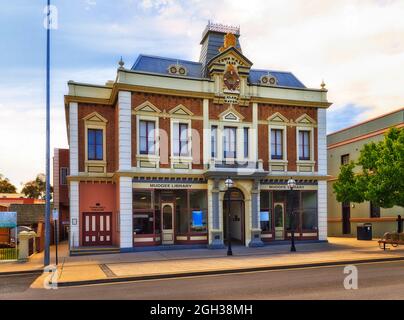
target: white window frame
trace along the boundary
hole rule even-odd
[[[136,139],[137,143],[136,158],[138,163],[140,159],[141,160],[151,160],[156,162],[156,167],[159,167],[160,154],[159,153],[160,149],[159,146],[160,142],[159,123],[159,117],[157,116],[136,115]],[[155,123],[155,153],[153,154],[141,154],[140,151],[140,121],[143,121],[141,120],[148,121],[154,121]]]
[[[170,120],[170,141],[171,167],[175,163],[182,162],[180,163],[187,162],[192,162],[192,120],[190,119],[176,118],[172,117]],[[186,156],[175,156],[174,153],[174,133],[173,135],[174,124],[182,124],[180,123],[189,125],[188,126],[188,155]]]
[[[296,129],[296,159],[298,164],[313,164],[315,163],[314,156],[314,127],[312,126],[297,126]],[[310,133],[310,159],[308,160],[299,160],[299,132],[302,131],[309,131]]]
[[[256,130],[252,130],[254,125],[251,123],[240,122],[230,121],[210,121],[209,124],[210,131],[212,126],[217,126],[217,150],[216,157],[212,158],[210,153],[210,159],[217,161],[236,161],[240,162],[245,161],[251,162],[254,158],[253,154],[254,150],[252,141],[254,141],[252,136],[257,134]],[[224,158],[223,133],[225,127],[232,127],[236,128],[236,158]],[[244,128],[249,128],[249,143],[248,158],[244,158]],[[209,140],[209,150],[211,151],[210,143],[211,141]],[[210,140],[211,136],[209,133],[209,138]]]
[[[268,142],[269,158],[269,162],[279,163],[283,163],[287,162],[288,157],[287,152],[287,126],[285,125],[276,125],[270,124],[268,127]],[[272,129],[281,130],[282,130],[283,145],[282,146],[282,155],[283,155],[282,159],[272,159],[272,145],[271,141]]]

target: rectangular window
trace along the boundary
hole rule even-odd
[[[230,158],[235,159],[236,157],[236,131],[237,131],[235,127],[224,127],[223,137],[224,157],[225,158]]]
[[[67,185],[68,168],[64,167],[60,168],[60,185]]]
[[[281,129],[271,129],[271,159],[283,159],[283,130]]]
[[[380,218],[380,207],[376,206],[373,202],[370,202],[370,217],[373,218]]]
[[[217,126],[212,126],[211,129],[211,157],[214,158],[217,156]]]
[[[272,230],[272,192],[268,191],[261,191],[260,194],[260,221],[261,231],[264,232],[271,232]]]
[[[142,210],[145,209],[151,209],[153,208],[152,203],[152,192],[150,191],[134,191],[133,194],[133,208]]]
[[[299,160],[310,160],[310,131],[304,130],[300,130],[299,133]]]
[[[189,139],[188,134],[188,124],[184,123],[174,123],[173,128],[173,148],[174,156],[189,156],[188,139]]]
[[[207,232],[207,194],[205,190],[194,190],[189,192],[189,200],[190,220],[191,218],[190,225],[190,232]]]
[[[249,154],[249,128],[244,128],[244,158],[248,158]]]
[[[88,129],[88,160],[103,160],[103,130],[101,129]]]
[[[341,165],[345,165],[349,164],[349,154],[344,154],[346,155],[342,155],[341,158]]]
[[[142,213],[136,212],[133,215],[133,230],[135,234],[153,234],[154,232],[153,213],[149,212]]]
[[[318,220],[317,215],[317,192],[315,191],[304,191],[306,192],[301,192],[302,204],[302,229],[305,230],[317,230],[317,224]]]
[[[153,121],[148,121],[143,120],[139,121],[139,150],[140,154],[155,154],[155,122]]]

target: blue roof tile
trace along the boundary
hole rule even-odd
[[[249,76],[249,80],[251,84],[260,84],[260,78],[265,75],[269,74],[273,76],[277,79],[277,85],[280,86],[300,88],[306,88],[303,83],[298,80],[291,72],[276,71],[268,70],[263,70],[251,69],[250,72]]]
[[[203,67],[202,63],[178,59],[146,55],[139,55],[131,70],[138,71],[149,72],[159,74],[168,75],[168,69],[170,65],[177,63],[186,67],[189,73],[185,76],[196,78],[204,78],[202,74]],[[260,84],[260,78],[264,75],[272,74],[277,80],[277,85],[280,86],[300,88],[306,88],[303,83],[298,80],[291,72],[251,69],[249,76],[249,82],[252,84]]]
[[[155,56],[145,55],[139,55],[138,59],[137,59],[132,68],[132,70],[139,71],[149,72],[167,75],[169,66],[173,64],[179,64],[185,66],[188,71],[187,76],[197,78],[202,78],[202,64],[197,62],[189,61],[178,59],[168,58]]]

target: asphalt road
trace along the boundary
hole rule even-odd
[[[4,278],[0,278],[1,286],[0,299],[146,299],[150,300],[167,299],[195,300],[200,299],[378,299],[404,299],[404,262],[390,262],[358,265],[358,290],[346,290],[343,283],[346,276],[343,272],[344,267],[340,266],[277,271],[271,271],[224,275],[194,277],[190,278],[145,281],[139,282],[60,288],[56,290],[32,289],[26,289],[33,280],[33,276],[8,277],[7,283],[3,283]]]

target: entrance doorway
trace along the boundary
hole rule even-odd
[[[274,203],[274,214],[275,234],[275,240],[284,240],[284,215],[285,207],[283,202],[276,202],[278,203]]]
[[[112,213],[100,213],[83,213],[83,246],[97,246],[112,245],[112,229],[111,225],[112,217]]]
[[[162,203],[161,217],[162,229],[162,244],[173,244],[174,242],[174,204],[172,203]]]
[[[343,234],[349,234],[351,233],[350,216],[350,203],[348,202],[343,202],[342,205],[342,230]]]
[[[227,191],[224,195],[223,204],[223,215],[224,237],[225,243],[227,240],[227,217],[229,214],[229,220],[230,236],[233,241],[238,242],[244,244],[245,240],[244,223],[245,215],[245,211],[244,198],[243,194],[240,190],[236,188],[232,188]]]

